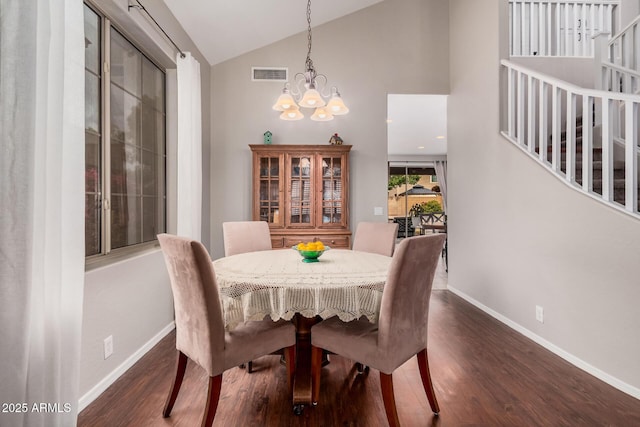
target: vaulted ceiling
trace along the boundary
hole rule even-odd
[[[308,4],[303,0],[163,0],[210,64],[214,65],[242,54],[265,46],[306,30],[307,26],[306,8]],[[375,4],[383,0],[317,0],[311,4],[311,15],[312,27],[322,24]]]

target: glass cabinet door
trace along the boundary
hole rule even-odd
[[[288,225],[295,226],[308,226],[312,225],[312,199],[313,195],[312,186],[312,157],[308,155],[300,155],[298,156],[290,156],[288,162],[289,172],[289,189],[290,199]]]
[[[321,208],[322,216],[321,221],[323,225],[342,224],[343,220],[344,199],[343,188],[343,161],[342,157],[326,157],[322,156],[322,197],[321,201],[322,209]]]
[[[260,220],[265,221],[271,224],[281,224],[280,187],[281,183],[280,176],[280,157],[261,157],[259,161],[259,212]]]

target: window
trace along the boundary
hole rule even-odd
[[[85,256],[105,255],[110,252],[156,240],[156,235],[165,231],[166,194],[165,175],[166,152],[165,145],[165,74],[105,18],[85,4],[85,145],[86,149],[85,174]]]

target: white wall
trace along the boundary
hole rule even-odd
[[[154,249],[122,261],[88,271],[85,278],[80,376],[81,409],[94,399],[129,366],[145,353],[151,345],[171,330],[173,319],[173,305],[167,272],[160,250]],[[168,222],[169,231],[175,231],[175,159],[176,135],[175,116],[176,110],[175,59],[176,51],[147,17],[134,9],[128,13],[126,0],[101,0],[98,5],[105,12],[123,29],[129,37],[167,68],[167,80]],[[209,218],[209,166],[210,130],[207,119],[210,115],[210,67],[162,2],[150,2],[144,5],[183,50],[192,52],[201,65],[202,100],[203,106],[203,219]],[[114,353],[108,360],[103,359],[103,341],[108,335],[113,335]],[[205,220],[203,224],[203,242],[208,243],[209,222]]]
[[[291,75],[303,71],[307,48],[306,33],[302,33],[212,67],[212,136],[213,140],[211,180],[211,227],[212,255],[217,258],[223,254],[221,223],[227,220],[251,220],[251,158],[248,144],[261,144],[264,131],[271,130],[274,144],[326,144],[333,133],[339,133],[346,143],[353,145],[351,156],[350,221],[352,230],[359,221],[385,219],[373,216],[374,207],[382,207],[386,213],[387,148],[386,131],[387,93],[448,93],[448,3],[437,0],[388,0],[324,25],[313,28],[312,58],[317,71],[327,75],[330,84],[338,87],[351,112],[328,122],[312,122],[308,118],[295,122],[282,121],[271,107],[284,86],[280,83],[250,82],[250,66],[288,67]]]
[[[640,333],[640,311],[636,308],[640,297],[640,277],[637,260],[640,249],[640,225],[638,221],[595,202],[564,185],[499,135],[499,60],[508,53],[505,45],[507,26],[506,0],[451,0],[450,5],[450,80],[448,144],[449,266],[449,284],[452,289],[586,369],[635,396],[640,398]],[[544,324],[535,321],[535,305],[544,306]]]

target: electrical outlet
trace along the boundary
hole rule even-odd
[[[106,359],[110,357],[113,353],[113,339],[112,335],[111,335],[104,339],[104,344],[103,348],[104,352],[104,359]]]
[[[536,305],[536,320],[540,322],[540,323],[544,323],[544,310],[542,306],[540,306]]]

